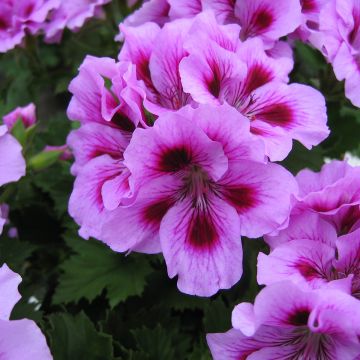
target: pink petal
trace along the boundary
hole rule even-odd
[[[217,105],[222,103],[235,92],[242,88],[242,84],[246,74],[246,69],[245,65],[236,54],[228,51],[222,48],[215,43],[206,43],[199,46],[197,52],[191,53],[189,57],[185,58],[180,65],[180,72],[184,90],[185,92],[190,93],[194,100],[203,104],[213,104]]]
[[[235,109],[226,104],[219,106],[200,105],[195,112],[185,108],[181,111],[187,111],[190,119],[202,129],[211,140],[218,142],[223,146],[224,152],[230,161],[234,161],[244,159],[260,162],[265,162],[263,142],[250,133],[250,123],[248,119],[242,115]]]
[[[18,290],[18,286],[22,280],[20,276],[16,273],[11,270],[5,263],[0,269],[0,319],[5,320],[9,319],[12,310],[16,303],[20,300],[21,296]]]
[[[265,122],[274,127],[281,127],[290,137],[299,141],[310,150],[312,146],[317,145],[329,135],[329,130],[326,124],[327,120],[326,112],[325,101],[321,93],[311,87],[299,84],[295,84],[287,85],[273,82],[257,89],[254,93],[253,101],[245,108],[239,110],[251,118]],[[263,139],[266,143],[266,136],[262,136]]]
[[[107,213],[104,206],[102,195],[102,188],[105,182],[112,179],[120,174],[124,168],[118,161],[113,159],[108,155],[103,155],[89,161],[82,169],[75,180],[74,188],[69,201],[69,213],[81,227],[79,231],[82,237],[87,238],[91,236],[96,238],[100,233],[102,224],[107,218]]]
[[[3,121],[6,126],[7,124],[7,126],[10,131],[19,118],[23,123],[25,128],[32,126],[36,121],[36,115],[35,113],[36,109],[35,104],[31,103],[24,107],[18,107],[8,114],[3,117]]]
[[[170,5],[170,10],[169,14],[171,19],[186,18],[190,18],[195,16],[202,11],[202,1],[200,0],[184,0],[180,1],[176,0],[167,0]]]
[[[214,360],[241,360],[250,359],[251,354],[255,352],[261,347],[261,343],[258,343],[251,338],[244,336],[242,332],[236,329],[232,329],[225,333],[216,333],[207,335],[207,342]]]
[[[82,126],[77,130],[72,131],[68,136],[67,143],[74,153],[75,161],[71,170],[74,175],[78,174],[78,173],[84,165],[92,159],[102,155],[108,154],[114,159],[121,160],[126,147],[128,144],[129,140],[118,130],[108,126],[95,123],[89,123]]]
[[[235,7],[235,14],[239,21],[242,28],[242,38],[244,39],[256,36],[260,36],[268,40],[278,40],[279,38],[288,34],[295,30],[301,23],[301,8],[298,0],[281,0],[277,1],[265,0],[245,0],[243,1],[237,1]]]
[[[39,328],[33,320],[24,319],[11,321],[0,320],[0,339],[1,354],[4,359],[19,360],[31,360],[35,359],[44,360],[49,360],[53,359],[47,344],[46,339]]]
[[[187,54],[183,46],[185,38],[191,25],[191,21],[181,19],[170,23],[166,24],[156,39],[156,45],[153,50],[150,60],[149,67],[151,74],[151,78],[154,86],[159,93],[159,95],[154,102],[159,104],[166,109],[171,109],[176,110],[187,104],[190,100],[190,96],[184,93],[181,82],[179,70],[179,63]],[[153,110],[148,106],[149,110],[156,114],[160,114]]]
[[[306,290],[320,288],[327,284],[331,280],[332,274],[332,263],[335,258],[335,248],[327,245],[323,243],[306,240],[294,240],[279,246],[268,255],[260,253],[258,257],[258,265],[257,280],[260,285],[268,285],[280,281],[290,280],[302,287]]]
[[[147,253],[153,253],[160,252],[159,231],[161,221],[167,212],[174,203],[174,195],[179,185],[178,181],[169,175],[164,176],[142,187],[139,192],[135,202],[128,207],[120,207],[113,211],[108,213],[99,238],[111,247],[115,251],[125,252],[129,250]]]
[[[242,249],[238,219],[235,210],[223,201],[209,194],[204,208],[193,206],[191,199],[187,199],[174,205],[166,214],[161,224],[160,231],[160,239],[162,249],[168,269],[170,279],[178,275],[178,287],[180,291],[190,294],[201,296],[210,296],[214,294],[220,289],[227,289],[233,286],[240,278],[242,274]]]
[[[10,182],[13,182],[18,180],[25,175],[25,170],[26,166],[25,161],[22,154],[22,147],[14,137],[6,132],[6,126],[0,126],[0,186]]]
[[[309,240],[326,244],[331,247],[334,247],[337,237],[336,231],[333,226],[323,219],[317,214],[310,211],[304,211],[298,214],[291,214],[290,221],[288,227],[284,230],[281,231],[275,236],[266,235],[265,240],[272,248],[276,248],[278,246],[294,240]]]
[[[289,215],[291,203],[290,202],[291,198],[297,191],[297,187],[294,179],[292,175],[279,165],[273,164],[263,164],[243,160],[238,162],[229,164],[229,169],[219,183],[222,187],[221,193],[223,198],[237,210],[240,220],[241,234],[249,237],[256,238],[273,231],[280,227],[287,219]],[[276,208],[276,213],[272,210]]]

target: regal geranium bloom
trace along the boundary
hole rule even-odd
[[[225,333],[207,334],[207,340],[214,360],[228,360],[249,359],[253,360],[276,359],[285,359],[330,360],[334,359],[355,360],[360,354],[360,344],[358,339],[360,328],[358,321],[360,314],[360,302],[352,297],[338,290],[332,289],[324,289],[320,291],[304,291],[290,282],[282,282],[268,286],[262,290],[256,298],[254,305],[247,303],[242,303],[235,308],[232,315],[232,321],[233,329]]]
[[[241,39],[244,40],[254,37],[260,37],[266,44],[271,45],[281,37],[293,32],[301,24],[301,8],[298,0],[293,0],[289,1],[285,0],[276,1],[266,0],[239,0],[235,1],[229,0],[204,0],[204,10],[209,9],[214,11],[218,20],[223,23],[238,23],[241,27]]]
[[[0,2],[0,52],[5,52],[12,49],[17,45],[21,44],[27,32],[34,34],[42,27],[50,11],[59,5],[60,1],[58,0],[5,0]]]
[[[53,11],[52,11],[48,20],[44,27],[45,35],[45,40],[48,42],[57,42],[61,40],[62,34],[65,28],[67,28],[75,32],[81,28],[87,20],[93,17],[101,17],[103,13],[102,8],[105,4],[109,3],[112,0],[61,0],[59,6]]]
[[[320,214],[322,218],[334,225],[339,234],[344,234],[352,231],[360,226],[360,167],[352,167],[345,161],[339,161],[335,160],[330,163],[324,165],[319,173],[306,169],[300,171],[296,177],[300,189],[298,197],[298,202],[294,211],[302,211],[302,209],[307,209]]]
[[[31,360],[36,359],[43,360],[52,359],[45,337],[34,321],[26,319],[16,320],[9,320],[10,314],[14,305],[18,302],[21,297],[17,288],[21,281],[21,277],[9,269],[5,263],[0,269],[0,302],[1,306],[0,311],[0,354],[2,359],[21,360]]]
[[[326,113],[325,101],[321,93],[311,87],[299,84],[287,84],[289,68],[289,64],[286,58],[271,59],[266,53],[261,41],[257,39],[249,40],[242,44],[238,39],[238,44],[228,41],[225,46],[219,41],[213,41],[209,35],[208,40],[203,36],[195,19],[193,27],[199,31],[193,31],[193,35],[186,40],[185,47],[190,54],[180,62],[180,72],[184,91],[191,94],[194,100],[202,104],[221,104],[227,102],[251,120],[251,132],[262,139],[265,143],[267,155],[273,160],[283,160],[292,148],[292,139],[298,140],[308,148],[318,144],[328,136],[329,131],[326,125],[327,118]]]
[[[70,84],[69,89],[73,94],[68,110],[69,119],[81,121],[81,128],[70,133],[67,142],[74,154],[75,160],[71,170],[73,174],[77,176],[72,194],[70,198],[69,211],[81,227],[80,234],[86,238],[90,236],[96,237],[103,221],[106,217],[105,211],[114,209],[123,201],[133,196],[128,181],[129,173],[123,164],[123,152],[128,144],[132,132],[143,120],[143,113],[141,107],[142,99],[139,94],[144,91],[136,77],[134,65],[125,62],[115,63],[114,59],[104,58],[96,58],[88,56],[81,66],[79,74]]]
[[[146,97],[144,101],[144,106],[152,113],[158,115],[169,110],[177,110],[191,102],[191,96],[183,91],[179,70],[179,65],[181,61],[187,54],[183,46],[188,31],[193,21],[184,19],[180,19],[173,22],[166,24],[162,29],[154,23],[147,23],[138,27],[129,27],[122,25],[121,28],[125,38],[125,42],[119,55],[119,59],[129,61],[136,65],[138,79],[143,81],[146,87]]]
[[[73,95],[68,108],[67,113],[70,120],[80,121],[83,124],[96,122],[101,124],[118,128],[126,132],[133,131],[138,124],[142,121],[144,116],[141,108],[142,100],[141,95],[143,91],[141,83],[136,78],[135,66],[127,62],[122,62],[116,63],[114,59],[108,58],[99,58],[91,56],[87,56],[79,69],[79,75],[73,79],[69,86],[69,90]]]
[[[3,124],[0,128],[0,186],[1,186],[7,183],[16,181],[20,179],[25,173],[25,169],[26,165],[22,153],[22,147],[14,137],[10,134],[9,134],[6,126]]]
[[[36,109],[35,104],[31,103],[24,107],[18,107],[8,114],[3,117],[3,121],[5,125],[7,125],[8,129],[11,130],[12,128],[19,119],[23,122],[25,128],[27,128],[35,124],[36,120]]]
[[[139,191],[136,201],[132,206],[115,210],[109,214],[109,221],[104,224],[100,238],[117,251],[133,250],[138,251],[148,250],[147,245],[154,249],[159,239],[170,277],[178,276],[178,286],[181,291],[202,296],[210,296],[222,288],[229,288],[240,279],[242,272],[242,250],[240,236],[257,237],[276,229],[287,220],[292,193],[297,191],[292,175],[279,165],[265,163],[263,143],[249,133],[249,121],[229,105],[215,106],[207,105],[194,109],[189,106],[178,112],[168,112],[159,117],[152,128],[136,129],[124,155],[124,163],[130,171],[133,184]]]
[[[318,47],[332,64],[336,76],[338,80],[345,80],[345,94],[354,105],[360,107],[360,73],[359,69],[360,59],[360,32],[359,28],[360,20],[360,3],[356,0],[343,1],[339,0],[330,0],[324,5],[320,15],[320,31],[314,38],[313,44]]]
[[[258,259],[258,270],[257,275],[258,283],[266,285],[285,280],[290,280],[297,284],[305,289],[342,286],[343,290],[360,299],[360,229],[355,230],[348,234],[337,237],[335,226],[322,218],[320,214],[308,211],[291,216],[288,228],[279,232],[277,236],[266,236],[266,241],[271,244],[272,250],[268,256],[260,252]]]

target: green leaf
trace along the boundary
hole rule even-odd
[[[153,329],[145,328],[133,330],[131,331],[134,336],[137,344],[138,350],[142,353],[147,355],[147,359],[152,360],[184,359],[186,355],[189,344],[189,338],[179,335],[175,329],[170,330],[162,328],[159,324]]]
[[[20,272],[23,265],[25,261],[32,253],[36,248],[36,246],[26,241],[22,241],[16,238],[9,238],[3,234],[0,238],[0,264],[7,263],[10,267],[18,272]]]
[[[142,293],[146,283],[146,276],[151,272],[151,268],[147,260],[144,256],[137,257],[133,255],[127,256],[113,252],[111,249],[99,242],[92,240],[86,241],[75,237],[77,238],[67,239],[68,244],[77,252],[64,262],[61,268],[64,272],[60,277],[58,286],[55,293],[53,300],[55,304],[74,302],[78,302],[81,298],[85,298],[90,301],[94,300],[105,289],[111,307],[113,307],[130,296],[139,295]]]
[[[51,351],[55,360],[75,359],[78,360],[109,360],[113,359],[113,353],[112,340],[111,336],[98,332],[93,324],[87,316],[82,312],[74,317],[68,314],[54,314],[49,317],[49,321],[51,328],[48,332],[50,339],[50,345]]]
[[[297,142],[294,142],[292,150],[288,156],[281,164],[294,174],[296,174],[302,169],[307,168],[311,169],[315,171],[319,171],[324,162],[324,153],[321,147],[315,147],[310,150],[306,149],[304,146]]]
[[[11,131],[12,135],[17,139],[22,146],[24,146],[26,142],[26,134],[25,127],[23,122],[20,117],[14,125]]]
[[[62,218],[67,212],[68,205],[68,201],[72,188],[73,182],[73,178],[70,173],[70,164],[66,162],[62,161],[52,166],[45,171],[41,171],[37,173],[33,174],[32,179],[36,186],[40,188],[43,191],[49,194],[54,203],[54,208],[59,218]]]
[[[37,170],[41,170],[45,169],[49,167],[58,161],[60,156],[62,153],[62,151],[58,151],[52,150],[54,151],[48,151],[39,153],[29,159],[28,165],[30,169]]]
[[[220,297],[215,300],[210,302],[209,303],[205,311],[204,318],[204,324],[206,333],[215,332],[223,332],[229,330],[231,327],[231,315],[232,309],[226,306],[224,302]]]

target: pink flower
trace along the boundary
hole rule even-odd
[[[144,92],[141,84],[136,78],[135,67],[127,62],[122,62],[116,63],[115,60],[108,58],[99,58],[91,56],[87,56],[79,68],[79,75],[73,79],[69,86],[69,90],[73,95],[66,113],[71,120],[79,121],[83,124],[91,123],[95,122],[100,124],[117,128],[126,132],[134,130],[139,123],[144,121],[144,115],[141,109],[142,105],[142,98],[140,94]]]
[[[232,316],[232,324],[234,328],[224,334],[207,334],[207,340],[214,360],[225,360],[250,359],[254,360],[275,359],[334,359],[355,360],[360,354],[360,345],[358,337],[360,332],[358,320],[360,316],[360,302],[348,295],[340,291],[332,289],[317,291],[303,291],[295,285],[289,282],[282,282],[268,286],[262,290],[256,298],[254,305],[247,303],[242,303],[235,307]]]
[[[44,28],[46,41],[51,43],[60,41],[62,36],[63,30],[67,28],[75,32],[79,30],[89,18],[95,17],[99,17],[103,16],[102,7],[103,6],[112,0],[61,0],[60,5],[51,14],[49,19]]]
[[[18,107],[8,114],[3,117],[3,121],[5,125],[7,125],[8,129],[11,130],[12,128],[19,119],[23,122],[25,128],[27,128],[31,126],[36,123],[36,109],[35,104],[31,103],[24,107]]]
[[[226,102],[236,108],[251,120],[251,132],[265,141],[267,155],[273,160],[283,160],[290,151],[292,146],[292,139],[298,140],[308,148],[318,144],[328,136],[329,131],[326,125],[327,118],[326,113],[325,101],[321,93],[310,87],[299,84],[285,84],[288,80],[288,73],[291,69],[288,58],[282,57],[275,59],[269,57],[266,53],[261,41],[257,39],[248,40],[244,43],[240,42],[235,34],[240,28],[230,24],[228,30],[218,26],[210,14],[202,14],[196,18],[184,46],[190,54],[180,62],[180,73],[184,91],[190,94],[195,101],[202,104],[221,104]]]
[[[360,231],[360,207],[359,198],[360,192],[359,175],[360,168],[353,168],[345,162],[334,161],[328,164],[324,165],[320,173],[315,173],[309,170],[302,170],[298,175],[299,192],[287,228],[280,231],[276,234],[266,235],[265,239],[270,245],[272,250],[269,255],[260,253],[258,260],[258,283],[263,284],[269,284],[286,279],[294,282],[306,289],[340,286],[345,291],[360,299],[360,249],[359,245]]]
[[[34,34],[38,32],[42,27],[50,11],[59,5],[59,0],[5,0],[0,3],[0,52],[6,52],[12,49],[17,45],[21,44],[27,32]]]
[[[259,284],[268,285],[279,281],[290,280],[306,290],[330,287],[339,287],[360,300],[360,228],[349,234],[336,238],[335,232],[331,225],[317,217],[321,227],[317,228],[311,218],[317,215],[309,213],[310,216],[301,216],[302,229],[291,224],[286,234],[282,233],[281,238],[287,241],[275,247],[268,256],[260,252],[258,259],[258,272],[257,277]]]
[[[204,0],[203,4],[204,10],[209,9],[213,10],[217,18],[220,23],[238,23],[241,27],[241,31],[240,35],[242,40],[255,37],[260,37],[267,45],[271,47],[273,43],[281,37],[291,33],[301,24],[301,8],[298,0],[293,0],[289,1],[283,0],[278,1],[262,0],[239,0],[235,1],[229,0]]]
[[[177,20],[167,24],[161,29],[154,23],[147,23],[138,27],[132,27],[120,26],[125,37],[125,42],[119,55],[119,59],[131,62],[136,65],[137,74],[137,78],[143,81],[146,87],[146,97],[143,105],[152,113],[158,115],[168,110],[177,110],[191,102],[191,97],[183,91],[179,70],[179,65],[181,61],[187,54],[183,46],[184,41],[191,24],[191,20]]]
[[[300,212],[307,209],[320,214],[322,218],[331,223],[335,228],[338,234],[344,234],[352,231],[360,226],[360,184],[359,180],[360,174],[360,167],[353,167],[349,165],[344,161],[334,161],[324,165],[319,173],[306,169],[300,171],[296,178],[300,189],[296,206],[293,212]]]
[[[17,289],[18,286],[21,281],[21,277],[9,269],[6,264],[0,268],[0,302],[1,306],[0,313],[0,334],[1,340],[0,349],[0,353],[5,359],[20,360],[40,359],[42,360],[53,359],[47,345],[45,337],[34,321],[26,319],[16,320],[9,320],[10,314],[13,307],[21,297]]]
[[[80,234],[86,238],[90,236],[97,237],[103,221],[107,218],[106,210],[113,210],[121,203],[132,197],[132,190],[128,181],[129,173],[123,164],[123,153],[128,144],[133,130],[143,122],[142,99],[139,94],[144,92],[141,85],[136,79],[135,69],[132,64],[124,62],[117,63],[113,60],[108,58],[97,58],[88,56],[81,66],[79,75],[70,83],[69,90],[74,94],[68,108],[69,119],[78,120],[82,123],[81,128],[70,133],[67,142],[74,155],[75,161],[72,167],[72,173],[77,176],[72,194],[70,198],[69,211],[81,227]]]
[[[249,121],[229,105],[217,106],[206,105],[195,109],[188,106],[178,112],[167,112],[159,117],[152,128],[136,129],[124,155],[124,163],[131,173],[131,180],[137,192],[136,201],[129,207],[121,207],[108,214],[108,221],[104,223],[100,238],[116,251],[133,250],[143,252],[163,251],[170,278],[178,276],[178,287],[182,292],[209,297],[221,288],[229,288],[240,279],[242,272],[242,252],[240,236],[258,237],[278,228],[287,220],[291,196],[297,190],[292,175],[278,165],[265,163],[263,143],[249,133]],[[271,210],[276,206],[277,212]]]
[[[360,59],[360,3],[356,0],[343,1],[339,0],[330,0],[323,8],[320,14],[320,31],[312,40],[313,44],[320,49],[332,64],[336,76],[338,80],[345,80],[345,94],[354,105],[360,107],[360,73],[359,69]]]
[[[14,137],[7,132],[7,127],[4,125],[0,127],[0,186],[12,182],[19,180],[23,176],[25,175],[25,169],[26,165],[22,153],[22,147]]]

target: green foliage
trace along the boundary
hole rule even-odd
[[[147,275],[151,272],[151,268],[146,258],[144,257],[129,255],[127,259],[123,254],[118,254],[112,251],[104,245],[94,240],[85,241],[78,238],[68,237],[67,243],[76,253],[63,263],[60,269],[64,272],[60,275],[59,284],[53,298],[54,304],[76,302],[83,298],[92,301],[106,289],[106,293],[110,306],[113,307],[119,303],[134,295],[141,295],[145,285]]]
[[[9,221],[0,239],[0,265],[5,262],[24,278],[20,288],[22,299],[13,310],[12,318],[32,318],[40,325],[46,335],[55,360],[170,360],[174,359],[197,360],[209,360],[210,356],[205,337],[206,332],[222,332],[230,328],[231,311],[240,301],[253,301],[260,288],[256,281],[256,261],[259,251],[268,251],[264,241],[243,239],[244,253],[244,274],[240,282],[231,289],[222,291],[209,299],[186,295],[178,291],[175,279],[168,278],[163,258],[155,255],[119,254],[112,251],[105,245],[92,239],[85,241],[77,236],[77,227],[67,213],[68,201],[73,185],[73,178],[70,173],[71,161],[61,160],[58,152],[44,153],[45,145],[63,145],[70,130],[77,128],[80,124],[68,120],[65,112],[71,96],[67,89],[85,55],[117,57],[120,45],[114,42],[118,23],[128,12],[124,0],[114,0],[105,7],[106,19],[91,20],[77,33],[65,32],[61,45],[47,45],[39,38],[28,38],[25,47],[0,55],[0,118],[15,107],[34,102],[38,110],[38,125],[27,129],[18,121],[12,131],[23,145],[28,166],[26,177],[0,190],[0,203],[8,203],[10,207]],[[354,108],[344,96],[343,83],[337,81],[330,66],[324,60],[320,53],[301,43],[295,43],[295,66],[290,80],[317,87],[326,96],[331,135],[321,145],[309,150],[296,142],[290,155],[281,164],[295,174],[304,167],[319,170],[326,158],[343,158],[347,151],[359,156],[360,111]],[[10,237],[12,226],[18,229],[18,237]]]
[[[55,313],[48,317],[50,328],[48,331],[53,356],[55,360],[71,359],[82,360],[109,360],[113,359],[113,352],[111,336],[98,332],[92,322],[83,312],[74,316],[64,313]]]

